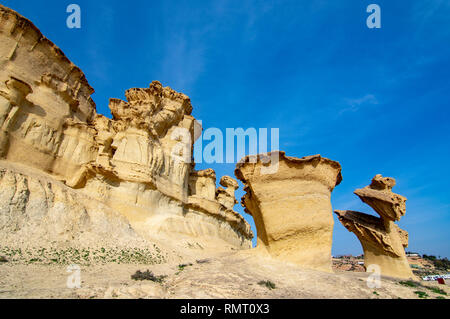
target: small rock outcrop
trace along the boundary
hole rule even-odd
[[[96,228],[105,225],[105,230],[120,232],[117,228],[124,226],[123,231],[146,238],[168,235],[172,238],[203,238],[207,242],[224,242],[239,248],[250,248],[253,235],[247,222],[234,209],[234,193],[237,183],[224,178],[222,184],[228,189],[216,189],[214,170],[195,172],[192,154],[193,146],[201,127],[191,114],[192,108],[190,98],[154,80],[147,88],[131,88],[125,92],[126,100],[110,99],[111,118],[98,114],[91,96],[94,91],[87,81],[82,71],[71,62],[56,45],[43,36],[31,22],[12,10],[0,5],[0,195],[2,202],[0,221],[0,239],[27,238],[19,234],[29,234],[29,241],[39,242],[38,237],[57,241],[59,233],[62,241],[87,232],[99,215],[109,222],[95,224]],[[47,218],[60,218],[58,231],[52,232]],[[108,207],[103,214],[99,213],[97,207]],[[72,224],[78,225],[76,229],[64,230]],[[58,209],[58,215],[50,214],[53,209]],[[120,225],[112,229],[109,224]],[[31,179],[30,171],[36,176]]]
[[[235,171],[236,177],[244,183],[246,193],[242,199],[242,205],[247,213],[251,214],[254,218],[257,230],[257,244],[256,251],[268,254],[274,258],[298,264],[310,268],[327,271],[331,271],[331,254],[333,223],[332,209],[330,199],[332,191],[342,180],[340,163],[324,158],[319,155],[297,158],[285,156],[285,152],[273,152],[266,155],[248,156],[239,162]],[[278,169],[267,175],[262,168],[268,165],[269,159],[278,158]]]
[[[220,181],[220,185],[224,187],[219,187],[216,192],[217,199],[221,204],[230,209],[231,209],[237,204],[237,200],[235,198],[235,192],[238,188],[239,186],[237,181],[229,176],[223,176]]]
[[[405,206],[406,198],[400,195],[393,193],[392,190],[396,183],[395,179],[388,177],[382,177],[382,175],[376,175],[372,180],[371,184],[361,189],[357,189],[354,193],[365,203],[372,207],[381,217],[378,217],[354,211],[346,211],[336,210],[335,212],[338,216],[340,221],[349,231],[354,233],[360,241],[364,251],[365,265],[366,269],[371,265],[375,265],[379,266],[382,275],[401,278],[414,278],[405,253],[405,249],[408,245],[408,233],[404,230],[400,229],[396,223],[405,213]]]

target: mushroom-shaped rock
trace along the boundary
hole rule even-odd
[[[241,200],[246,212],[253,216],[257,230],[257,252],[267,252],[274,258],[298,264],[310,268],[331,271],[331,253],[333,222],[331,203],[330,199],[332,191],[342,180],[340,163],[336,162],[317,155],[299,158],[285,156],[285,152],[273,152],[266,155],[248,156],[239,162],[235,171],[236,177],[244,183],[246,193]],[[268,165],[266,160],[268,156],[278,158],[278,166],[276,170],[267,175],[262,168]]]
[[[223,176],[220,181],[220,185],[221,185],[226,188],[219,187],[216,191],[216,197],[217,201],[229,209],[232,209],[237,202],[235,198],[235,192],[239,186],[237,181],[231,177],[229,176]]]
[[[405,204],[406,198],[392,192],[392,187],[395,186],[395,179],[376,175],[373,179],[371,184],[365,188],[356,190],[355,194],[359,196],[361,200],[371,206],[380,216],[380,218],[370,215],[353,211],[345,211],[337,210],[335,211],[340,221],[349,231],[354,233],[360,241],[364,251],[365,265],[366,269],[371,265],[375,265],[379,267],[382,275],[400,278],[414,278],[406,257],[404,248],[408,246],[408,233],[404,230],[400,229],[393,221],[398,220],[405,214]]]
[[[394,178],[384,177],[378,174],[372,180],[371,184],[361,189],[357,189],[354,193],[365,203],[372,207],[379,215],[387,219],[398,221],[405,213],[406,205],[405,207],[406,198],[392,192],[392,187],[395,186],[396,182]]]

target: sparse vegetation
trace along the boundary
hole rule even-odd
[[[144,272],[141,272],[139,269],[135,274],[131,275],[131,279],[138,281],[148,280],[151,281],[159,283],[162,283],[163,281],[167,276],[163,275],[159,276],[155,276],[152,272],[148,270]]]
[[[178,269],[181,271],[185,269],[186,267],[194,265],[191,263],[187,263],[189,264],[182,264],[178,265]]]
[[[441,259],[433,255],[428,255],[424,254],[422,258],[427,260],[431,261],[436,269],[447,271],[445,270],[450,269],[450,260],[449,260],[446,258]]]
[[[264,286],[271,290],[276,288],[276,287],[275,283],[272,282],[268,280],[266,281],[259,281],[258,284],[262,286]]]
[[[411,280],[407,280],[409,281],[400,281],[399,284],[407,287],[417,287],[418,285],[418,284]]]
[[[436,294],[447,295],[447,293],[443,290],[437,287],[431,287],[423,285],[419,283],[417,283],[411,280],[407,280],[409,281],[400,281],[399,284],[400,284],[407,287],[415,288],[419,287],[427,289],[431,291]],[[425,298],[429,296],[424,292],[418,291],[413,292],[417,294],[418,294],[420,298]],[[424,297],[421,296],[423,295]]]
[[[44,248],[20,248],[0,247],[0,253],[6,257],[3,258],[12,263],[37,264],[59,264],[63,265],[76,264],[87,266],[93,264],[120,263],[127,264],[158,264],[166,262],[166,258],[155,244],[154,249],[142,248],[105,248],[107,247],[93,248],[88,247],[82,248],[69,247],[65,248],[50,247]]]
[[[435,287],[425,287],[434,293],[438,294],[447,295],[447,293],[443,290],[439,288]]]
[[[9,261],[3,256],[0,256],[0,263],[5,263]]]
[[[373,294],[379,296],[379,293],[375,291],[373,291]]]
[[[211,261],[208,259],[203,259],[201,260],[197,260],[195,261],[199,264],[209,263]]]
[[[419,298],[424,299],[428,298],[429,296],[426,292],[420,291],[414,291],[414,293],[418,295]]]
[[[178,272],[175,274],[177,275],[181,273],[186,267],[194,265],[191,263],[187,263],[189,264],[179,264],[178,267]]]

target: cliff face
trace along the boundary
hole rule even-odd
[[[414,278],[414,277],[407,259],[404,248],[408,246],[408,233],[400,228],[395,222],[399,220],[405,213],[405,206],[406,198],[391,191],[396,182],[393,178],[376,175],[372,180],[371,184],[361,189],[357,189],[355,193],[362,201],[372,207],[380,216],[380,218],[362,213],[353,211],[343,211],[339,210],[335,211],[343,225],[357,236],[360,241],[364,251],[365,267],[367,268],[371,265],[375,265],[379,266],[382,275],[401,278]]]
[[[340,164],[317,155],[302,158],[286,157],[283,151],[278,153],[278,170],[267,174],[263,171],[268,155],[248,156],[239,162],[234,175],[244,183],[246,193],[241,200],[246,212],[253,216],[257,230],[257,251],[267,253],[274,258],[295,263],[307,267],[331,272],[331,253],[333,222],[332,211],[330,199],[332,190],[342,181]],[[273,152],[269,155],[273,159]]]
[[[50,209],[43,194],[50,193],[32,185],[35,180],[27,178],[28,171],[45,176],[49,189],[57,188],[82,200],[72,203],[82,210],[91,203],[102,205],[126,225],[126,229],[145,239],[163,233],[179,236],[210,238],[224,241],[239,248],[250,248],[253,235],[248,224],[233,209],[235,185],[226,181],[227,190],[219,189],[216,196],[215,175],[195,171],[191,153],[195,139],[194,132],[199,125],[191,115],[192,107],[189,97],[153,81],[148,88],[133,88],[126,91],[127,101],[110,99],[111,119],[96,113],[95,105],[90,96],[94,91],[81,71],[29,21],[10,9],[0,6],[0,151],[2,171],[2,206],[16,208],[2,211],[1,231],[7,230],[9,237],[21,231],[20,214],[33,215],[36,227],[45,222],[35,214],[45,216]],[[4,181],[15,177],[25,193],[37,203],[42,198],[39,209],[31,207],[27,200],[16,206],[16,195],[6,196],[6,189],[18,188]],[[65,196],[60,196],[57,201],[68,207],[63,209],[68,216],[75,213]],[[84,231],[82,224],[79,228],[67,231],[73,235]]]

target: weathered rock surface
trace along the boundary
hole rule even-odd
[[[380,175],[376,175],[372,180],[371,184],[361,189],[357,189],[355,193],[362,201],[370,206],[381,216],[386,219],[397,221],[405,214],[406,206],[405,204],[406,198],[400,195],[393,193],[392,190],[396,183],[395,179],[388,177],[383,177]]]
[[[380,216],[380,218],[370,215],[353,211],[346,211],[336,210],[335,212],[338,216],[340,221],[347,229],[355,234],[361,242],[364,252],[365,265],[366,269],[371,265],[378,265],[382,275],[403,278],[414,278],[414,277],[406,257],[404,248],[408,246],[408,233],[397,226],[394,221],[399,220],[405,213],[405,206],[406,198],[392,192],[392,187],[395,186],[395,179],[376,175],[373,179],[371,184],[361,189],[356,189],[355,194],[365,203],[372,207]]]
[[[330,199],[332,191],[342,180],[340,163],[324,158],[319,155],[297,158],[285,156],[285,152],[278,152],[278,171],[266,175],[262,170],[267,164],[266,158],[273,157],[273,153],[265,155],[248,156],[239,162],[235,171],[236,177],[244,183],[246,193],[241,200],[246,212],[253,216],[257,230],[257,251],[269,253],[272,257],[311,268],[327,271],[331,271],[331,253],[333,222],[332,211]]]
[[[20,248],[56,250],[63,250],[69,247],[83,248],[92,247],[114,248],[118,250],[134,247],[149,248],[149,243],[135,232],[126,218],[106,205],[85,194],[75,191],[61,182],[55,181],[50,175],[19,165],[0,161],[0,222],[0,249],[16,253]],[[46,253],[47,258],[60,258]],[[26,261],[39,259],[31,256]],[[14,256],[9,255],[13,261]]]
[[[0,156],[4,162],[23,165],[46,177],[47,183],[41,185],[40,179],[32,179],[15,165],[2,170],[2,189],[1,232],[27,233],[25,219],[29,217],[37,228],[30,230],[30,234],[37,234],[42,231],[53,240],[63,240],[87,232],[96,210],[87,207],[102,205],[103,220],[117,215],[123,219],[110,219],[114,223],[120,220],[127,225],[114,231],[119,234],[124,228],[142,238],[150,238],[163,233],[177,237],[206,238],[226,242],[240,248],[250,248],[253,235],[248,224],[233,208],[231,196],[234,186],[216,196],[215,172],[195,172],[192,157],[195,129],[199,125],[191,115],[192,107],[189,97],[155,81],[147,88],[133,88],[126,91],[126,101],[110,99],[111,119],[97,113],[91,95],[94,91],[81,71],[29,21],[12,10],[0,5]],[[53,233],[45,227],[45,218],[59,215],[65,226]],[[108,227],[97,224],[95,232],[108,237]],[[60,194],[57,203],[47,200]],[[72,222],[75,228],[61,231]],[[57,215],[50,213],[59,206]]]

